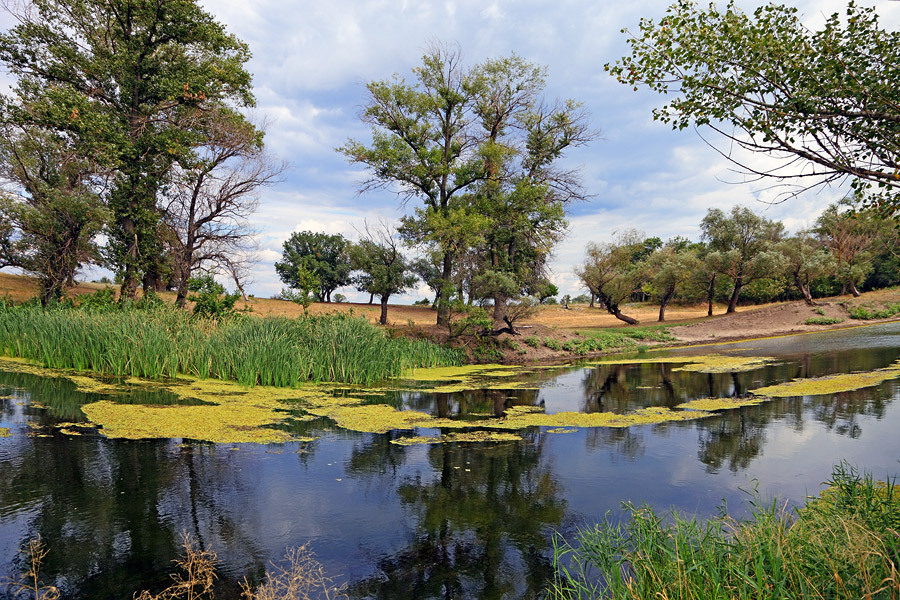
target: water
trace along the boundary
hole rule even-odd
[[[746,514],[751,492],[797,504],[820,490],[835,463],[844,459],[881,477],[900,472],[898,381],[834,396],[785,399],[729,411],[709,419],[623,429],[586,429],[566,434],[526,431],[524,442],[401,447],[388,442],[399,433],[381,435],[332,430],[325,419],[314,423],[319,440],[280,446],[218,445],[177,440],[127,441],[61,434],[54,424],[84,420],[78,406],[95,399],[64,381],[0,372],[0,427],[12,428],[12,436],[0,439],[0,577],[17,577],[21,567],[16,554],[27,540],[39,535],[51,550],[43,569],[43,581],[60,586],[66,598],[130,598],[135,591],[164,587],[184,532],[217,552],[222,563],[219,598],[238,598],[237,581],[245,576],[258,581],[270,561],[280,559],[286,547],[309,543],[326,570],[356,598],[534,598],[552,573],[549,539],[554,531],[569,535],[579,526],[618,516],[622,501],[640,502],[711,516],[725,501],[733,514]],[[729,352],[780,357],[778,362],[752,372],[714,375],[676,371],[667,363],[575,367],[547,375],[540,390],[492,391],[443,394],[404,392],[386,399],[394,404],[448,416],[501,411],[510,404],[541,404],[547,412],[574,410],[623,412],[643,406],[673,406],[696,397],[742,395],[749,389],[793,378],[884,367],[900,358],[900,325],[890,325],[684,351],[698,353]],[[174,401],[162,395],[136,391],[123,401],[160,404]]]

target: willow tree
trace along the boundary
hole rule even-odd
[[[740,293],[744,286],[752,282],[771,276],[779,271],[784,259],[774,246],[783,238],[784,225],[780,222],[773,221],[757,215],[745,207],[735,206],[729,215],[718,209],[710,209],[701,223],[702,238],[707,242],[709,251],[705,257],[707,264],[714,270],[730,278],[733,286],[726,313],[735,312]]]
[[[603,303],[607,311],[618,319],[630,324],[638,324],[637,320],[621,312],[621,305],[629,299],[633,293],[639,289],[643,275],[642,262],[646,255],[646,247],[643,234],[634,230],[630,230],[616,235],[612,241],[603,244],[591,243],[587,247],[585,259],[581,267],[576,269],[576,274],[590,291],[595,296]]]
[[[752,177],[762,176],[800,183],[802,187],[849,178],[859,187],[879,186],[885,194],[873,198],[891,212],[898,208],[897,193],[900,189],[900,100],[900,32],[883,29],[874,10],[850,2],[844,15],[832,14],[818,31],[805,27],[796,8],[767,3],[749,15],[730,2],[721,10],[713,3],[704,8],[689,0],[678,0],[658,22],[644,18],[630,38],[631,54],[605,68],[623,83],[636,89],[642,84],[667,97],[665,104],[653,110],[653,117],[678,129],[696,125],[710,129],[727,139],[721,154],[740,165]],[[755,166],[733,150],[739,148],[782,160],[771,169]]]
[[[192,0],[32,0],[14,14],[19,24],[0,36],[0,59],[17,80],[15,120],[71,135],[83,155],[97,158],[115,170],[107,200],[116,224],[109,228],[110,257],[123,276],[122,295],[133,296],[141,276],[153,270],[155,260],[161,255],[159,212],[156,201],[175,162],[189,155],[205,134],[182,121],[182,111],[214,108],[227,112],[253,104],[250,74],[243,68],[250,55],[248,48]]]

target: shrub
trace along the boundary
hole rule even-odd
[[[803,324],[810,325],[830,325],[840,323],[845,320],[842,318],[818,317],[811,317],[806,320]]]

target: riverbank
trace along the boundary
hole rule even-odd
[[[657,323],[658,306],[647,303],[627,305],[622,311],[640,321],[638,326],[626,326],[603,309],[584,305],[571,305],[568,309],[558,305],[538,306],[534,313],[517,324],[520,334],[478,339],[472,336],[450,339],[447,331],[435,325],[435,311],[429,306],[391,305],[388,314],[388,327],[394,336],[423,339],[464,348],[471,362],[494,362],[509,364],[557,363],[581,357],[675,345],[694,345],[743,340],[843,328],[896,320],[900,315],[877,319],[861,320],[851,318],[851,312],[867,307],[872,313],[900,302],[900,289],[885,289],[865,293],[856,299],[849,295],[818,299],[814,307],[799,301],[739,307],[736,313],[726,314],[724,305],[714,305],[712,317],[707,316],[707,305],[673,306],[667,310],[668,322]],[[259,317],[274,316],[296,318],[304,314],[303,308],[295,303],[280,300],[249,297],[247,301],[238,303],[237,308]],[[345,303],[313,303],[309,308],[309,315],[348,314],[376,323],[380,315],[380,305]],[[0,296],[20,303],[34,296],[37,289],[32,279],[0,272]],[[69,291],[71,296],[88,294],[108,286],[94,283],[81,283]],[[174,303],[174,293],[160,293],[164,300]]]

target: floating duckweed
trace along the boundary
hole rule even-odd
[[[673,369],[675,371],[687,371],[705,373],[725,373],[751,371],[766,365],[777,359],[770,357],[754,357],[719,355],[713,355],[657,357],[638,359],[622,359],[593,361],[586,364],[598,365],[647,364],[680,364],[684,365]]]
[[[678,405],[676,409],[687,410],[713,411],[731,409],[746,406],[757,405],[769,399],[767,397],[756,397],[728,398],[707,398],[697,399]]]
[[[459,442],[465,443],[521,441],[521,436],[509,433],[477,431],[475,432],[454,433],[438,436],[417,436],[400,438],[391,440],[391,443],[402,446],[424,445]]]
[[[11,437],[11,429],[6,427],[0,427],[0,438],[4,438]]]
[[[65,435],[72,436],[79,436],[83,435],[79,430],[72,428],[62,428],[58,431],[63,434]]]
[[[855,390],[880,384],[885,381],[900,377],[900,360],[885,368],[867,372],[839,374],[813,378],[797,379],[784,383],[751,390],[752,394],[776,397],[825,395]]]
[[[546,431],[545,433],[556,434],[561,434],[574,433],[580,430],[576,428],[554,428]]]
[[[607,412],[592,413],[562,412],[551,414],[528,412],[521,412],[510,414],[501,422],[505,428],[518,429],[533,426],[564,427],[628,427],[634,425],[656,424],[672,421],[681,421],[692,420],[712,416],[713,413],[702,411],[674,411],[664,407],[648,407],[625,414],[619,414]]]
[[[475,375],[508,376],[515,375],[517,371],[523,371],[523,367],[517,366],[492,364],[484,365],[469,365],[454,367],[421,368],[405,371],[399,379],[415,381],[459,381]]]

